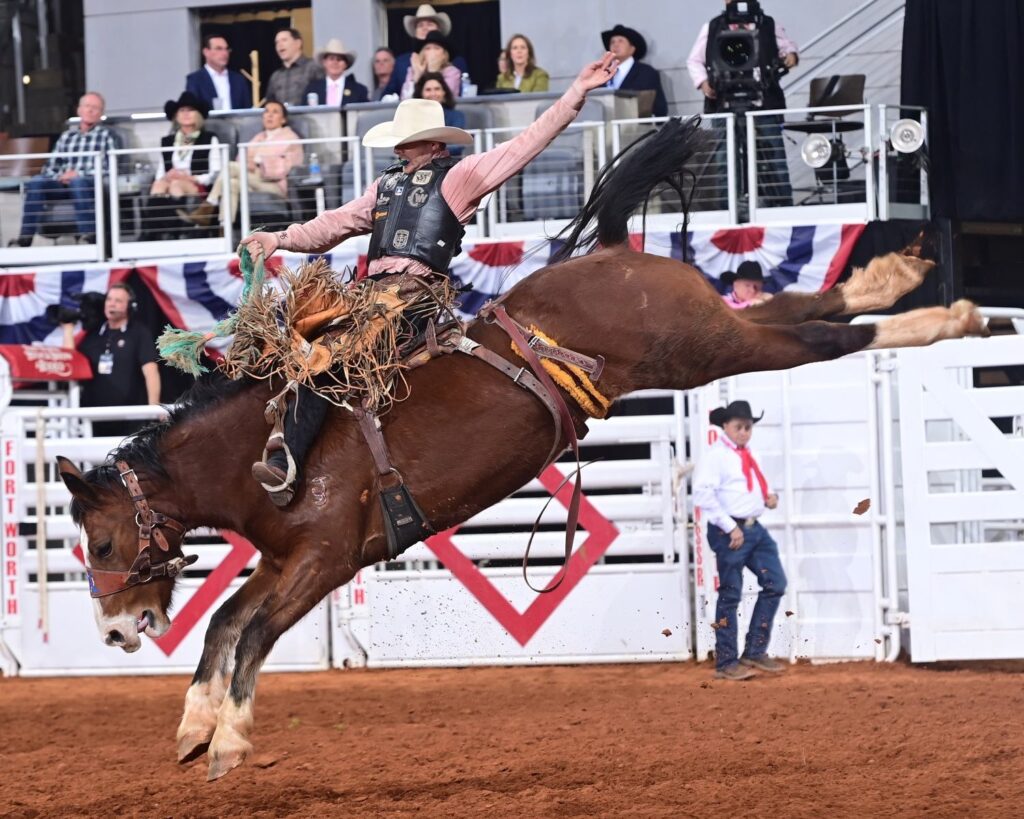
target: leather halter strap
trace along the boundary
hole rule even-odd
[[[160,577],[174,578],[186,567],[197,560],[198,555],[184,556],[180,549],[180,537],[185,534],[186,528],[179,522],[151,509],[134,471],[123,459],[115,463],[122,482],[129,494],[136,511],[135,519],[138,527],[138,551],[130,568],[126,571],[105,570],[86,567],[91,596],[97,598],[112,595]],[[162,528],[170,529],[179,536],[178,555],[159,562],[154,560],[153,540],[159,550],[170,555],[171,548]]]

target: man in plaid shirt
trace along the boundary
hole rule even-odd
[[[99,172],[102,172],[106,152],[117,147],[110,131],[100,123],[105,105],[103,97],[95,92],[88,92],[80,98],[77,110],[80,122],[70,127],[59,138],[54,148],[54,154],[66,153],[70,156],[51,156],[42,171],[26,183],[21,231],[14,243],[24,247],[31,245],[46,200],[70,197],[74,203],[77,230],[80,239],[88,243],[95,241],[95,189],[96,157],[87,152],[101,151]]]

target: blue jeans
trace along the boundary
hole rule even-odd
[[[31,178],[25,185],[25,197],[23,205],[23,217],[20,235],[32,237],[38,231],[38,227],[46,202],[51,199],[72,198],[75,210],[77,232],[83,234],[95,232],[95,183],[92,177],[77,176],[66,185],[55,179],[40,174]]]
[[[729,536],[713,524],[708,524],[708,542],[716,557],[719,585],[716,612],[716,668],[721,669],[736,663],[738,659],[737,636],[737,610],[742,595],[744,567],[748,568],[756,577],[761,588],[747,633],[744,657],[762,657],[767,653],[774,618],[786,589],[786,577],[781,564],[777,545],[766,529],[758,522],[743,528],[744,542],[736,551],[729,548]]]

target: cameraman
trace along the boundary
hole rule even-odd
[[[752,23],[729,23],[729,16],[737,15],[736,0],[725,0],[726,11],[702,26],[687,60],[687,69],[695,87],[704,94],[704,113],[718,113],[729,110],[737,110],[738,125],[742,125],[742,111],[754,108],[767,110],[784,109],[786,104],[779,81],[778,64],[789,70],[800,62],[796,44],[787,37],[781,26],[777,26],[771,16],[761,14],[757,2],[748,4],[760,19],[759,26]],[[760,54],[779,58],[776,64],[774,59],[762,65],[764,89],[760,103],[733,107],[719,95],[709,75],[708,67],[713,61],[713,52],[721,32],[740,29],[757,31]],[[760,186],[769,205],[792,206],[792,196],[782,132],[782,116],[754,117],[756,123]]]
[[[104,323],[97,329],[88,329],[78,348],[89,360],[93,374],[93,379],[82,384],[81,407],[95,407],[159,404],[161,385],[154,341],[149,332],[139,322],[130,322],[130,306],[134,301],[134,294],[127,284],[120,283],[110,286],[104,301]],[[95,435],[130,435],[145,423],[141,421],[95,421],[92,428]],[[74,323],[63,323],[64,348],[74,349]]]

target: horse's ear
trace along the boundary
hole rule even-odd
[[[86,505],[95,505],[97,499],[95,488],[84,480],[81,472],[75,464],[63,456],[57,456],[59,474],[65,485],[75,499]]]

